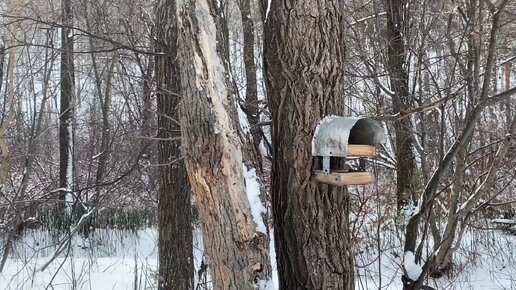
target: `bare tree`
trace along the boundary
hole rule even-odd
[[[74,41],[72,33],[73,17],[72,4],[71,0],[63,0],[61,3],[62,16],[61,39],[61,73],[60,96],[60,117],[59,132],[60,164],[59,170],[60,182],[60,199],[64,201],[66,206],[69,210],[68,214],[71,214],[71,209],[73,201],[72,193],[74,186],[73,182],[74,166],[74,153],[73,126],[75,86],[74,57]]]
[[[254,21],[252,15],[252,0],[240,0],[239,5],[242,22],[243,36],[243,57],[245,68],[245,109],[251,128],[252,142],[257,152],[263,133],[260,126],[257,126],[260,120],[260,104],[258,98],[257,75],[257,67],[255,61],[255,32]]]
[[[386,4],[387,26],[388,62],[388,68],[391,88],[393,93],[392,100],[394,114],[406,111],[411,108],[412,97],[409,91],[409,79],[406,62],[407,56],[405,49],[405,40],[403,36],[405,30],[406,22],[410,21],[407,9],[407,1],[403,0],[388,0]],[[396,145],[397,191],[397,196],[398,212],[406,205],[417,203],[417,194],[415,191],[415,182],[414,178],[416,166],[412,143],[413,137],[411,136],[413,133],[412,124],[410,118],[405,118],[394,121]],[[413,245],[410,241],[407,245]]]
[[[497,171],[505,157],[510,141],[506,138],[499,144],[496,155],[489,161],[490,165],[483,182],[472,192],[467,200],[462,203],[461,199],[466,181],[466,169],[469,158],[468,146],[471,146],[475,131],[471,131],[468,135],[464,135],[464,144],[458,149],[455,161],[455,179],[452,185],[452,197],[450,203],[450,209],[441,241],[435,251],[434,263],[432,267],[432,275],[439,276],[449,270],[453,253],[461,241],[460,233],[465,229],[463,225],[477,206],[480,199],[487,196],[490,188],[494,185]],[[469,37],[469,54],[467,59],[468,93],[471,103],[466,113],[466,117],[473,117],[479,107],[474,103],[485,101],[489,98],[491,83],[491,77],[496,69],[494,59],[496,51],[495,47],[498,41],[500,14],[507,2],[502,1],[496,10],[492,9],[493,17],[489,34],[490,40],[488,46],[483,83],[475,72],[480,64],[478,57],[480,47],[478,47],[478,39]],[[470,28],[481,24],[482,20],[474,16],[475,4],[470,2]],[[508,135],[512,135],[516,128],[514,117],[507,122]],[[510,87],[502,93],[511,92]],[[468,122],[464,125],[468,127]]]

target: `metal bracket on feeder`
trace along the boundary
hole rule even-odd
[[[324,174],[327,175],[330,173],[330,157],[328,156],[323,156],[322,159],[322,169]]]
[[[376,153],[376,145],[381,142],[384,138],[383,128],[380,123],[370,118],[362,117],[350,117],[328,116],[321,120],[316,129],[312,141],[312,156],[322,158],[322,170],[316,170],[315,175],[315,179],[320,182],[335,185],[367,184],[372,182],[372,174],[365,171],[365,157],[373,157]],[[359,171],[351,171],[343,169],[331,170],[330,165],[331,158],[346,158],[348,157],[360,157],[359,166]]]

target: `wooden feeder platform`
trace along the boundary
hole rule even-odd
[[[376,154],[376,147],[371,145],[360,145],[350,144],[348,145],[347,146],[347,156],[350,157],[374,157]]]
[[[372,183],[374,179],[371,172],[352,171],[340,170],[333,170],[328,174],[324,174],[323,170],[317,170],[314,177],[317,182],[338,186],[357,185],[364,185]]]

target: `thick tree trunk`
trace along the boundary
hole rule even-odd
[[[62,0],[62,20],[64,25],[61,29],[61,73],[60,96],[60,112],[59,137],[60,159],[60,188],[65,189],[60,192],[60,199],[65,201],[65,205],[70,212],[73,200],[72,195],[69,191],[73,189],[73,133],[72,126],[74,111],[73,105],[75,92],[74,67],[74,47],[72,33],[72,7],[71,0]]]
[[[158,288],[164,290],[183,289],[187,290],[193,288],[193,249],[191,199],[191,194],[184,163],[181,159],[181,138],[177,109],[179,102],[180,78],[177,57],[177,25],[176,0],[159,0],[156,11],[156,53],[163,54],[156,57],[157,100],[158,118],[158,146],[160,169],[159,206],[159,281]]]
[[[204,242],[214,289],[253,289],[255,283],[269,276],[267,236],[257,231],[245,192],[242,161],[242,146],[237,123],[233,119],[236,113],[235,101],[228,88],[226,67],[222,63],[223,51],[217,49],[216,32],[217,15],[209,14],[215,12],[205,0],[191,0],[179,6],[179,50],[178,57],[180,65],[182,99],[181,103],[180,118],[183,154],[191,186],[195,196],[203,228]]]
[[[272,170],[272,187],[275,239],[280,289],[354,289],[354,274],[353,251],[350,239],[349,220],[349,197],[345,188],[318,184],[313,180],[313,172],[318,166],[311,153],[311,140],[318,121],[326,115],[335,114],[342,115],[344,111],[345,82],[344,73],[345,54],[342,1],[273,1],[266,23],[265,48],[265,66],[267,78],[267,92],[270,100],[273,123],[273,136],[274,156]]]

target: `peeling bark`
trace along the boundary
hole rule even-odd
[[[258,280],[269,278],[269,265],[267,237],[257,232],[246,195],[242,167],[242,146],[237,123],[231,120],[236,112],[235,101],[227,82],[227,71],[223,61],[223,51],[217,50],[216,31],[217,15],[213,15],[208,2],[199,0],[192,0],[178,7],[179,42],[178,55],[181,77],[181,93],[183,97],[180,108],[180,118],[182,137],[182,150],[189,179],[196,201],[202,223],[204,242],[210,271],[215,289],[251,289]]]

